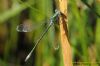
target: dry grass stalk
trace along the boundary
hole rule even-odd
[[[67,16],[67,0],[58,0],[59,5],[58,6],[59,10],[61,11],[61,15],[59,20],[60,26],[60,30],[61,42],[62,52],[63,56],[64,66],[73,66],[72,63],[72,54],[70,45],[68,40],[68,36],[67,33],[68,35],[66,22],[67,20],[66,21],[67,17],[66,14]]]

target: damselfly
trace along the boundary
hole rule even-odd
[[[36,47],[44,36],[47,32],[51,26],[52,26],[55,21],[56,18],[60,15],[60,11],[59,10],[55,10],[55,11],[54,15],[50,18],[48,27],[47,27],[40,37],[36,42],[35,45],[31,51],[27,56],[25,60],[26,62],[28,60]],[[16,30],[19,32],[28,32],[32,31],[32,25],[22,24],[21,24],[17,26]],[[56,48],[55,49],[59,48],[59,46]]]

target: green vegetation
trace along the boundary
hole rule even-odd
[[[48,24],[47,22],[48,22],[50,18],[54,13],[56,6],[55,8],[54,0],[0,0],[0,66],[63,66],[63,61],[61,51],[59,33],[59,26],[58,24],[54,24],[47,33],[35,49],[30,59],[25,63],[24,61],[26,57],[30,51],[34,46],[36,41],[38,40],[41,35],[42,32],[47,28]],[[68,0],[68,20],[69,40],[72,48],[73,60],[73,65],[76,66],[96,66],[100,66],[100,23],[100,0]],[[16,27],[20,24],[24,24],[33,25],[33,29],[31,32],[27,32],[25,33],[16,31]],[[59,45],[59,49],[55,49],[58,47]]]

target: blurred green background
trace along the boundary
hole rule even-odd
[[[54,0],[0,0],[0,66],[63,66],[63,61],[60,44],[59,31],[59,26],[58,24],[54,24],[47,33],[40,43],[38,44],[29,60],[25,63],[24,61],[26,57],[31,50],[34,46],[36,41],[38,40],[41,35],[42,32],[47,28],[48,24],[49,23],[47,23],[51,16],[53,15],[56,8],[56,5]],[[68,0],[68,27],[69,35],[68,33],[70,43],[72,48],[73,64],[75,66],[100,66],[100,0]],[[32,25],[33,29],[31,32],[25,32],[27,33],[17,31],[16,28],[16,27],[21,24],[27,24]]]

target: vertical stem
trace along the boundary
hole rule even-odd
[[[64,66],[72,66],[72,54],[70,45],[68,40],[68,36],[67,33],[68,35],[67,28],[67,24],[66,26],[67,19],[67,15],[66,17],[67,13],[67,0],[58,0],[58,4],[59,2],[58,7],[61,12],[61,15],[59,20],[60,26],[60,30],[61,42],[62,52],[63,56]]]
[[[8,39],[3,39],[8,36],[8,30],[7,30],[8,28],[7,28],[7,24],[5,23],[0,24],[0,39],[2,42],[0,42],[0,48],[1,48],[2,52],[1,54],[4,54],[4,60],[6,60],[9,55],[8,53],[9,53],[9,43],[8,43]],[[9,9],[9,4],[10,2],[9,2],[10,0],[8,1],[8,0],[0,0],[0,14],[2,14],[3,12],[7,11],[7,9]],[[0,23],[5,21],[0,21]],[[3,29],[1,30],[1,29]],[[6,21],[5,22],[6,22]],[[3,40],[3,41],[2,40]]]

